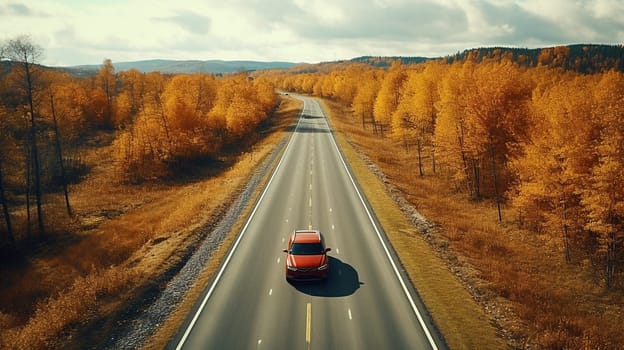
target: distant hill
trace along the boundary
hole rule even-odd
[[[292,67],[300,63],[272,61],[271,62],[253,61],[197,60],[174,60],[155,59],[151,60],[146,60],[126,62],[112,62],[116,71],[123,71],[132,69],[136,69],[142,72],[180,73],[193,73],[200,72],[217,74],[273,69],[283,69]],[[82,65],[78,66],[66,67],[62,69],[72,74],[82,76],[94,74],[101,68],[101,65]]]

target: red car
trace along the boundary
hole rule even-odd
[[[287,253],[285,265],[286,277],[287,281],[304,280],[325,280],[329,272],[329,261],[326,254],[332,248],[326,248],[323,236],[318,230],[295,230],[289,238],[287,249],[282,250]]]

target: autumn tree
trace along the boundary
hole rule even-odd
[[[4,155],[8,153],[7,150],[6,142],[9,137],[6,127],[6,112],[4,106],[0,103],[0,203],[2,206],[2,211],[7,232],[7,239],[10,245],[14,245],[15,241],[9,208],[4,184],[3,167],[3,163],[5,162]],[[4,56],[4,46],[0,45],[0,61]],[[2,68],[0,68],[0,74],[3,74]],[[0,89],[1,93],[4,89]],[[4,102],[1,99],[0,102]]]
[[[403,91],[396,109],[392,115],[391,123],[392,129],[392,134],[393,138],[401,140],[407,152],[413,144],[417,144],[418,164],[418,169],[420,177],[424,175],[422,160],[422,153],[423,141],[429,119],[424,117],[414,108],[416,91],[420,88],[419,86],[423,80],[422,73],[412,72],[408,77],[403,87]]]
[[[60,178],[65,200],[65,204],[68,215],[72,216],[72,211],[69,198],[68,185],[68,176],[64,156],[60,133],[58,111],[58,104],[55,100],[55,95],[54,91],[51,87],[49,90],[49,113],[51,117],[53,131],[54,135],[53,135],[56,154],[60,171]]]
[[[500,207],[503,194],[513,180],[507,165],[509,159],[514,153],[526,127],[527,104],[530,98],[531,88],[530,82],[516,65],[506,60],[476,64],[469,60],[461,65],[453,65],[451,72],[444,81],[438,105],[439,112],[436,130],[436,145],[440,147],[441,158],[454,169],[453,176],[467,183],[472,197],[478,199],[484,195],[494,198],[498,208],[499,220],[502,220]]]
[[[119,151],[114,155],[122,175],[131,181],[139,181],[146,178],[160,177],[167,174],[166,162],[172,157],[171,152],[174,146],[163,96],[168,81],[166,77],[157,72],[151,72],[142,77],[143,93],[141,100],[136,102],[140,107],[138,113],[129,127],[121,131],[115,141],[115,148]]]
[[[476,152],[476,157],[482,163],[477,165],[489,172],[491,177],[490,192],[493,196],[497,205],[499,221],[502,221],[501,210],[501,193],[506,191],[512,180],[507,165],[509,159],[515,155],[516,146],[524,137],[527,124],[528,104],[531,94],[531,86],[529,81],[516,65],[507,59],[499,62],[482,63],[476,68],[474,78],[474,85],[471,90],[466,96],[468,104],[467,112],[468,130],[473,131],[468,134],[467,141]],[[480,180],[475,176],[475,183]]]
[[[563,249],[566,260],[570,261],[570,245],[572,239],[581,239],[584,232],[583,209],[581,203],[581,194],[587,183],[595,158],[591,146],[598,137],[598,127],[590,117],[593,109],[591,100],[585,92],[593,90],[592,76],[564,76],[549,79],[545,76],[545,81],[534,90],[530,106],[531,120],[528,132],[529,136],[522,146],[522,155],[516,158],[512,165],[517,175],[517,194],[512,200],[513,205],[523,212],[526,220],[539,228],[558,233],[563,243]]]
[[[226,126],[228,143],[240,141],[252,131],[260,122],[266,118],[268,111],[272,106],[265,100],[264,104],[258,100],[258,92],[257,87],[261,86],[265,91],[259,95],[264,96],[268,96],[267,85],[255,85],[246,75],[237,75],[223,80],[219,85],[215,105],[209,114],[209,118],[213,118],[216,120],[223,120]]]
[[[351,106],[354,117],[361,119],[363,129],[368,124],[374,124],[374,105],[380,86],[380,78],[375,71],[370,71],[366,73],[363,73],[360,77],[360,82],[357,87]]]
[[[423,151],[425,147],[429,147],[432,161],[432,170],[435,174],[435,156],[433,138],[435,129],[437,112],[435,105],[439,99],[439,95],[438,82],[441,77],[440,65],[436,63],[426,64],[423,71],[418,71],[414,70],[408,73],[408,77],[403,87],[403,92],[400,98],[399,104],[392,116],[392,126],[393,136],[402,140],[408,152],[411,144],[415,144],[418,155],[418,167],[420,176],[424,176],[423,161]]]
[[[332,96],[347,105],[350,105],[353,101],[358,89],[358,87],[362,82],[362,78],[366,75],[369,68],[362,64],[351,64],[334,76],[334,80]]]
[[[29,123],[29,140],[30,154],[34,171],[35,192],[37,212],[37,220],[39,232],[42,237],[45,233],[42,203],[41,171],[38,144],[37,140],[38,134],[38,118],[37,101],[38,93],[42,90],[43,80],[41,77],[41,68],[37,64],[43,53],[42,49],[37,45],[33,43],[29,37],[25,36],[21,36],[10,40],[4,45],[2,52],[6,58],[13,63],[12,71],[13,85],[23,98],[23,102],[25,106],[25,110],[28,115]]]
[[[445,168],[445,173],[449,175],[452,182],[457,187],[464,188],[474,196],[475,185],[471,185],[470,167],[469,163],[471,158],[475,156],[475,151],[469,147],[466,140],[468,132],[467,111],[467,102],[463,97],[467,90],[467,86],[472,80],[473,64],[470,60],[464,64],[458,63],[451,64],[440,84],[440,99],[435,106],[438,111],[434,136],[434,143],[437,157]]]
[[[624,121],[622,117],[624,113],[624,74],[612,71],[605,74],[594,90],[595,119],[600,123],[600,133],[595,149],[598,158],[591,171],[588,186],[582,191],[582,203],[588,216],[585,228],[598,234],[600,246],[599,251],[604,262],[605,284],[607,288],[611,288],[615,282],[616,269],[624,247]]]
[[[66,75],[56,74],[53,76],[54,82],[49,90],[49,96],[52,95],[55,102],[56,115],[58,116],[58,127],[64,143],[69,144],[75,144],[88,135],[90,131],[90,126],[87,120],[85,111],[88,107],[89,103],[89,96],[84,86],[74,79]],[[50,102],[41,105],[48,117],[52,114]]]
[[[146,88],[146,74],[142,73],[136,69],[129,69],[131,70],[122,71],[118,73],[120,84],[120,93],[124,95],[127,100],[128,108],[129,108],[128,115],[135,116],[144,107]],[[126,120],[120,120],[123,118],[117,118],[116,125],[118,126],[129,121]]]
[[[384,77],[379,92],[375,101],[374,108],[375,126],[380,128],[379,132],[383,138],[384,128],[391,124],[391,118],[398,105],[400,99],[402,86],[407,76],[403,65],[399,63],[395,63]]]
[[[4,171],[3,168],[5,161],[5,156],[8,152],[8,144],[9,134],[5,127],[6,125],[6,114],[1,105],[0,108],[0,178],[0,203],[2,206],[2,211],[6,228],[7,236],[7,240],[10,245],[15,245],[15,237],[13,231],[13,227],[9,210],[8,200],[5,189]]]
[[[255,81],[242,74],[216,79],[213,75],[201,74],[186,75],[182,74],[166,79],[160,74],[151,73],[146,76],[144,99],[141,109],[131,126],[122,130],[115,141],[117,163],[122,173],[131,181],[139,181],[146,178],[168,176],[173,165],[180,164],[180,160],[190,160],[206,157],[216,157],[224,145],[242,147],[254,141],[251,137],[260,122],[265,119],[275,103],[274,86],[264,81]]]
[[[96,96],[103,98],[104,101],[103,110],[99,113],[97,122],[99,127],[112,127],[114,118],[114,106],[113,101],[116,94],[116,84],[115,69],[110,59],[105,59],[102,66],[95,77],[98,94]]]
[[[205,154],[213,154],[221,145],[213,144],[215,140],[211,138],[206,126],[206,116],[213,106],[216,93],[215,77],[204,74],[196,74],[194,75],[178,75],[172,78],[168,83],[162,94],[164,113],[167,122],[172,149],[168,151],[173,157],[193,158]]]

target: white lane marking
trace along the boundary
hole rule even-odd
[[[335,230],[335,226],[333,223],[331,226],[332,231],[333,230]]]
[[[259,339],[258,341],[258,345],[260,345],[262,343],[262,339]]]
[[[312,207],[312,199],[310,196],[309,203],[309,207]]]
[[[310,192],[312,189],[312,184],[310,184],[309,186]]]
[[[336,250],[336,254],[340,254],[340,252],[338,248]]]
[[[273,289],[270,289],[269,292],[269,296],[271,296],[273,292]]]
[[[289,221],[289,219],[286,219],[285,222],[288,223]]]
[[[308,349],[310,348],[311,338],[311,316],[312,318],[311,311],[311,303],[307,303],[306,308],[306,343],[308,347]]]
[[[352,315],[350,307],[348,310],[348,314],[349,320],[352,320]]]
[[[279,264],[281,260],[282,259],[278,257],[277,260],[278,265]]]
[[[335,139],[333,133],[330,133],[332,143],[355,191],[367,215],[369,220],[373,227],[386,255],[405,294],[413,311],[417,318],[433,350],[437,350],[438,348],[422,316],[415,303],[413,298],[408,289],[406,284],[401,276],[399,271],[382,237],[381,232],[374,220],[372,214],[366,205],[362,194],[358,188],[352,175],[339,149]],[[325,119],[325,121],[329,129],[329,125]]]
[[[334,210],[330,207],[329,209],[330,213]]]
[[[232,247],[224,261],[211,286],[194,315],[175,349],[179,350],[182,348],[205,306],[212,295],[216,286],[220,280],[233,255],[245,234],[258,209],[275,178],[283,163],[286,155],[293,144],[294,137],[291,137],[279,161],[265,187],[254,208],[250,214],[238,237]],[[298,127],[302,120],[302,114],[300,114],[297,126],[296,125],[295,131]]]
[[[286,242],[285,241],[285,239],[283,236],[282,238],[282,243]]]

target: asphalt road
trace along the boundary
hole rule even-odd
[[[426,349],[446,348],[435,332],[427,329],[430,325],[426,313],[417,309],[420,302],[414,295],[413,288],[402,275],[372,215],[366,207],[339,152],[319,104],[312,98],[298,97],[304,100],[302,115],[280,162],[247,223],[219,272],[168,348],[203,349]],[[323,283],[290,284],[285,279],[283,251],[289,235],[293,229],[320,229],[324,234],[327,246],[331,247],[329,279]]]

